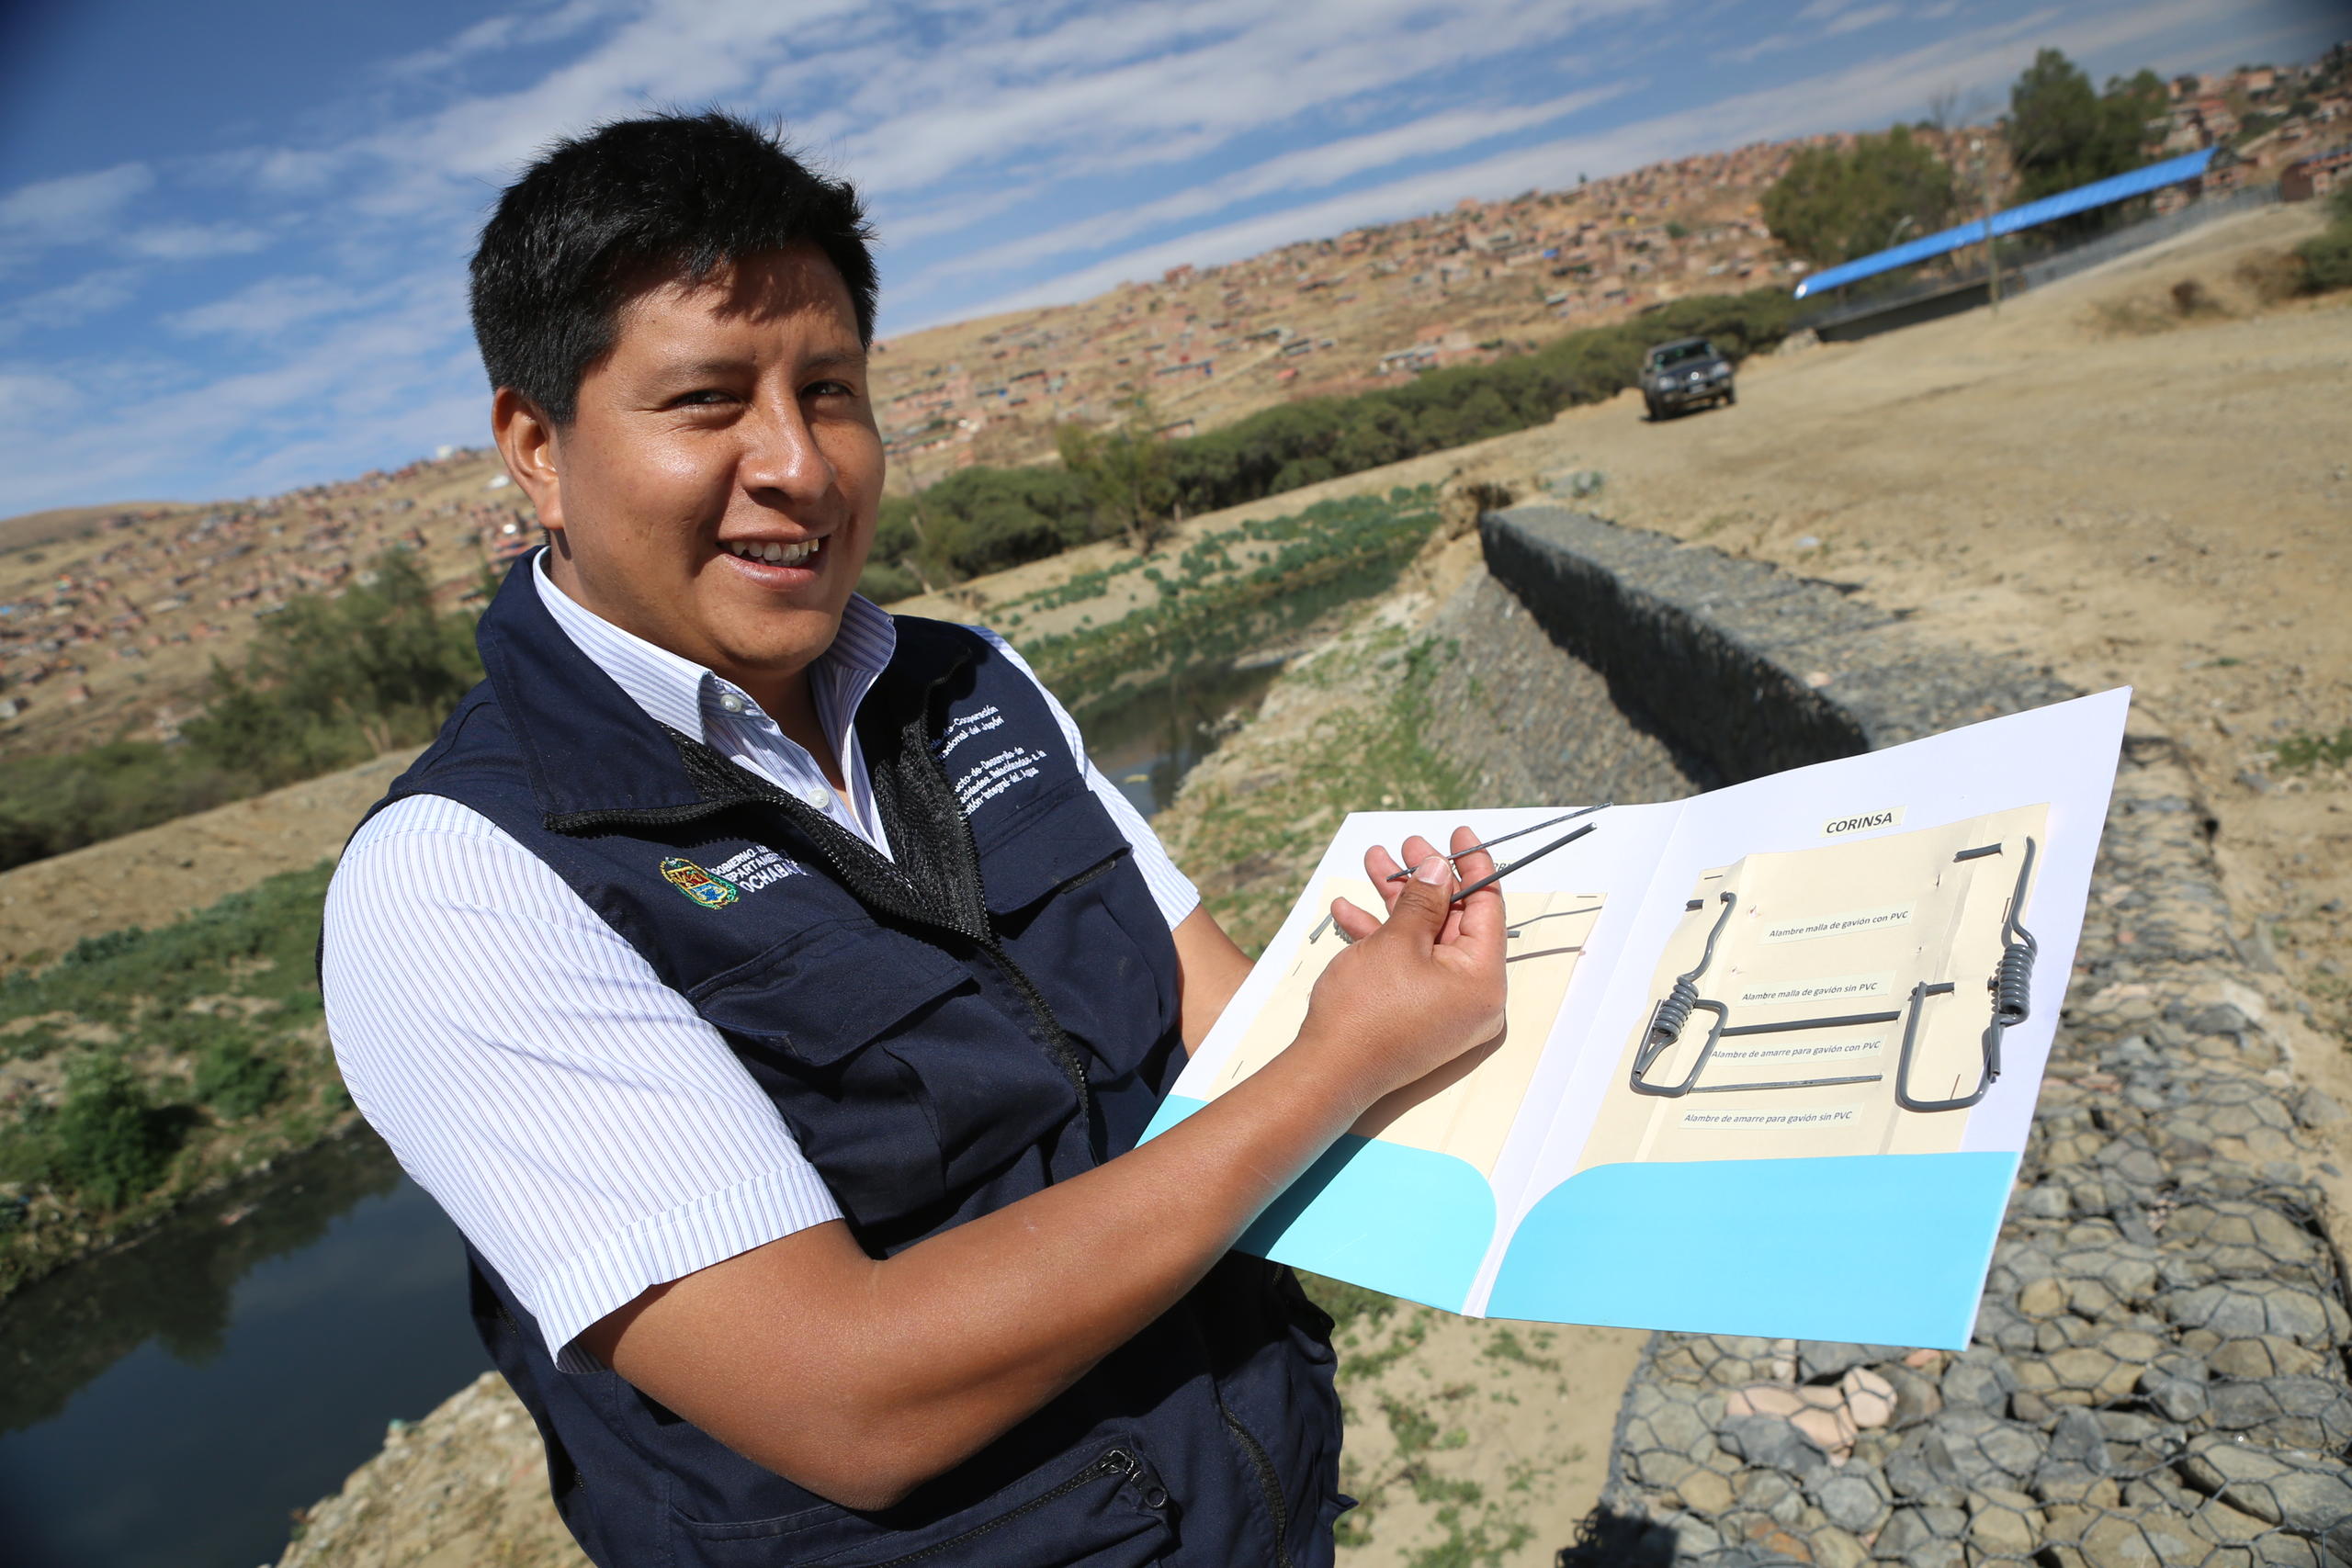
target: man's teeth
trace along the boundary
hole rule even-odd
[[[819,551],[821,542],[820,537],[789,544],[775,542],[730,541],[726,547],[742,558],[781,565],[795,565],[805,561]]]

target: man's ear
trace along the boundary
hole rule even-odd
[[[513,387],[501,387],[494,392],[492,412],[493,437],[511,479],[523,490],[535,507],[539,525],[557,534],[564,528],[556,425],[534,401]]]

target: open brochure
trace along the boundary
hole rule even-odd
[[[2063,1003],[2121,740],[2129,693],[2117,690],[1665,804],[1612,807],[1587,818],[1596,830],[1506,878],[1508,1026],[1502,1039],[1381,1102],[1257,1221],[1241,1249],[1453,1312],[1521,1319],[1956,1348],[1965,1347]],[[1359,813],[1347,818],[1303,895],[1146,1134],[1162,1132],[1249,1076],[1296,1036],[1314,981],[1345,940],[1327,916],[1336,895],[1377,911],[1363,853],[1418,832],[1441,844],[1458,823],[1488,839],[1558,816],[1554,808]]]

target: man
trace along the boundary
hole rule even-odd
[[[329,895],[322,969],[331,1030],[354,1099],[468,1236],[479,1327],[545,1438],[556,1500],[588,1554],[608,1568],[644,1563],[1311,1564],[1330,1559],[1339,1438],[1327,1327],[1286,1270],[1226,1250],[1256,1213],[1375,1100],[1495,1033],[1503,1000],[1499,895],[1453,902],[1454,865],[1411,840],[1387,921],[1340,908],[1356,946],[1331,966],[1296,1043],[1255,1077],[1145,1146],[1135,1144],[1159,1100],[1249,968],[1136,816],[1087,764],[1074,726],[1003,642],[975,629],[888,615],[852,594],[874,527],[885,468],[866,383],[876,279],[852,189],[810,175],[755,127],[716,114],[627,120],[555,147],[504,194],[473,259],[473,309],[501,453],[553,543],[513,570],[479,628],[488,677],[353,838]]]

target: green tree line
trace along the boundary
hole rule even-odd
[[[236,664],[215,660],[209,681],[207,712],[186,725],[176,744],[123,739],[74,752],[0,759],[0,869],[33,861],[364,761],[387,749],[428,739],[458,698],[481,676],[470,613],[436,608],[426,578],[412,555],[395,551],[378,559],[340,597],[298,597],[271,617]]]
[[[1172,515],[1212,511],[1542,423],[1569,406],[1605,400],[1635,383],[1646,347],[1675,337],[1703,334],[1736,359],[1778,343],[1788,330],[1793,305],[1783,289],[1767,288],[1738,294],[1680,299],[1629,321],[1569,333],[1530,354],[1432,371],[1391,389],[1280,404],[1202,435],[1161,442],[1138,405],[1111,432],[1064,432],[1061,467],[973,468],[958,471],[916,496],[887,499],[862,588],[884,600],[998,570],[1096,539],[1119,537],[1148,544]]]
[[[1824,146],[1803,149],[1761,201],[1768,230],[1791,251],[1819,266],[1836,265],[1982,215],[1990,198],[1978,169],[1958,172],[1910,128],[1898,125],[1883,133],[1859,135],[1849,148]],[[2149,70],[2110,79],[2102,92],[2061,50],[2042,49],[2009,89],[2009,111],[2001,129],[2015,174],[2014,187],[1999,196],[2002,206],[2019,205],[2133,170],[2149,162],[2169,102],[2165,84]],[[2034,230],[2031,244],[2071,243],[2139,215],[2145,201],[2108,205]]]

